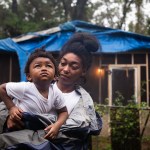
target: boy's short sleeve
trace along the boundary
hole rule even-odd
[[[19,83],[15,82],[8,82],[10,83],[6,83],[6,91],[9,97],[10,96],[11,98],[22,99],[23,98],[25,86],[25,82],[17,82]]]
[[[58,89],[54,88],[55,92],[55,98],[56,98],[54,102],[54,105],[56,109],[60,109],[66,106],[65,104],[65,100],[62,92]]]

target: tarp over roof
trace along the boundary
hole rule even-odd
[[[97,52],[106,53],[113,53],[130,51],[135,50],[143,50],[150,49],[150,36],[145,36],[138,34],[133,33],[131,32],[127,32],[120,30],[109,28],[98,26],[87,22],[81,21],[76,21],[78,20],[74,21],[68,22],[61,24],[57,27],[52,28],[42,31],[30,33],[28,33],[12,39],[8,38],[0,40],[0,50],[3,51],[7,51],[16,52],[18,56],[21,74],[21,79],[22,81],[26,79],[24,73],[24,67],[27,59],[31,52],[40,47],[45,46],[46,50],[51,51],[59,51],[64,43],[76,32],[87,32],[92,34],[96,36],[100,42],[101,44],[102,49],[98,49],[100,50]]]

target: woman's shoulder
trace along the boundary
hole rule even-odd
[[[76,89],[77,92],[81,95],[86,95],[90,97],[91,97],[90,94],[86,91],[87,90],[82,87],[83,86],[78,86]]]
[[[81,95],[82,101],[83,99],[83,103],[85,106],[89,105],[87,106],[92,105],[93,105],[93,100],[91,96],[83,87],[79,86],[77,90]]]

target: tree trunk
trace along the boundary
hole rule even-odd
[[[87,19],[85,11],[86,5],[88,1],[89,0],[78,0],[76,4],[77,5],[73,7],[71,16],[72,20],[85,20],[86,22]]]
[[[17,0],[12,0],[12,12],[16,14],[18,13],[18,5]]]

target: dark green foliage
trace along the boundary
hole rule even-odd
[[[141,150],[141,139],[142,141],[140,134],[139,109],[140,111],[138,104],[135,103],[135,99],[134,95],[126,106],[123,106],[124,97],[123,97],[121,93],[117,91],[116,94],[117,95],[114,101],[114,102],[113,106],[109,107],[105,105],[103,106],[102,106],[99,104],[95,104],[95,107],[98,112],[99,109],[99,113],[103,115],[104,114],[106,114],[106,112],[110,112],[107,114],[110,115],[110,120],[111,138],[111,146],[112,150]]]
[[[73,20],[81,20],[91,22],[93,22],[98,25],[103,26],[107,26],[112,28],[123,29],[128,28],[127,30],[134,32],[141,33],[149,36],[149,26],[150,22],[149,20],[149,16],[144,14],[144,12],[140,10],[143,6],[143,1],[138,0],[134,1],[113,0],[98,1],[94,3],[90,0],[32,0],[0,0],[0,38],[10,37],[14,37],[28,32],[33,32],[57,26],[62,23]],[[133,10],[131,6],[135,6],[137,10],[136,19],[140,22],[134,22],[132,19],[128,25],[127,21],[127,15]],[[146,3],[150,2],[148,0]],[[138,1],[141,3],[139,5]]]
[[[116,150],[139,150],[141,149],[140,136],[140,132],[139,117],[139,113],[138,109],[134,108],[133,108],[127,107],[129,108],[111,108],[110,114],[111,126],[111,137],[112,149]]]
[[[78,1],[74,2],[73,0],[37,0],[7,0],[5,1],[1,1],[0,4],[0,23],[1,21],[0,28],[0,38],[10,37],[14,37],[25,33],[38,31],[47,29],[53,27],[57,26],[62,23],[72,20],[72,17],[76,18],[74,19],[79,19],[87,21],[86,19],[87,17],[86,12],[88,9],[87,4],[88,0],[84,0],[84,3],[82,4],[83,1]]]

